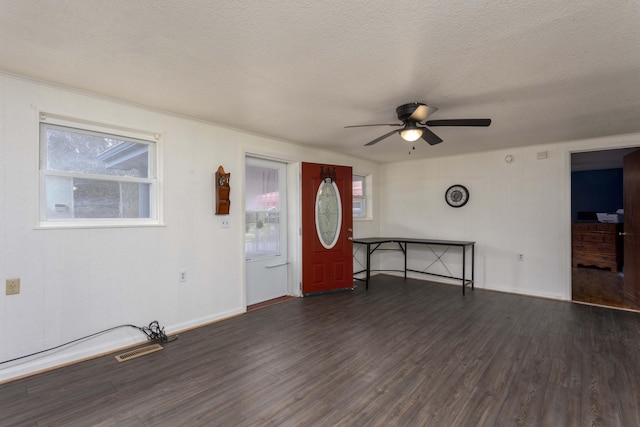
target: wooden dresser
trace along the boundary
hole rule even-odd
[[[623,256],[622,238],[618,234],[623,231],[623,224],[611,223],[572,223],[572,267],[590,267],[592,266],[604,269],[608,269],[615,272],[622,270]]]

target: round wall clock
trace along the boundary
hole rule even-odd
[[[469,198],[469,192],[467,188],[462,185],[456,184],[448,188],[445,193],[445,200],[450,206],[458,208],[464,206],[468,202]]]

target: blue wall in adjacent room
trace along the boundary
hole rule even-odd
[[[611,169],[588,171],[579,171],[571,173],[571,191],[572,213],[572,221],[577,221],[577,213],[582,211],[591,212],[614,212],[623,207],[623,168]]]

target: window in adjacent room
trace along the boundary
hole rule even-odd
[[[157,164],[159,136],[51,118],[42,115],[40,126],[40,226],[83,226],[146,225],[159,224]]]

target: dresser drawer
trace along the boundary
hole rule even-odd
[[[618,228],[618,224],[612,223],[591,223],[585,222],[587,223],[572,223],[572,231],[587,231],[591,232],[598,231],[611,233],[615,233]]]
[[[573,261],[572,263],[573,267],[590,267],[592,266],[604,269],[608,269],[615,272],[618,268],[618,263],[615,255],[611,255],[593,252],[587,252],[578,250],[573,252]]]
[[[623,254],[622,241],[618,233],[622,231],[622,224],[608,223],[572,223],[572,267],[595,267],[616,271],[620,270],[622,266]]]
[[[572,245],[573,251],[591,252],[602,253],[609,255],[615,255],[617,251],[616,243],[596,243],[585,241],[574,241]]]
[[[573,236],[573,241],[579,241],[595,243],[604,243],[615,244],[617,238],[616,234],[600,232],[576,232]]]

